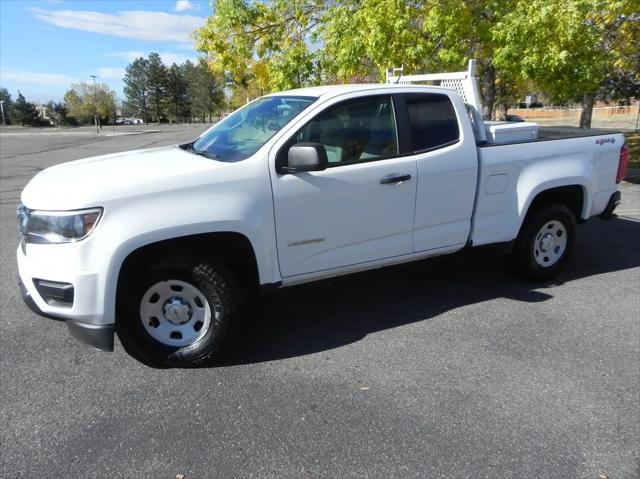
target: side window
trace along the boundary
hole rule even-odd
[[[316,142],[325,146],[330,166],[378,159],[398,155],[396,128],[392,102],[390,96],[374,96],[360,99],[346,101],[335,105],[322,112],[303,127],[296,135],[294,143],[301,142]]]
[[[458,120],[453,106],[450,100],[445,94],[426,94],[407,95],[406,100],[413,151],[421,151],[449,144],[459,139],[459,133]]]

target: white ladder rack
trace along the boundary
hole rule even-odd
[[[386,83],[391,84],[412,84],[424,82],[438,83],[442,87],[456,90],[462,98],[467,108],[468,112],[477,140],[481,142],[486,142],[487,138],[482,116],[482,106],[479,94],[479,90],[475,74],[476,66],[476,60],[471,59],[469,62],[467,71],[447,73],[404,75],[402,74],[403,68],[387,68]]]

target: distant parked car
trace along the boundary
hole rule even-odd
[[[506,118],[507,121],[514,122],[523,122],[526,120],[524,119],[518,115],[507,115]]]
[[[141,119],[127,118],[120,118],[116,120],[116,124],[119,125],[130,125],[143,124],[143,122]]]

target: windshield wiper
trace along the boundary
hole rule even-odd
[[[184,144],[182,144],[178,145],[178,147],[186,151],[193,151],[194,147],[193,146],[195,142],[195,140],[192,141]]]
[[[221,157],[218,156],[212,153],[210,153],[205,150],[200,150],[196,149],[192,146],[190,146],[189,151],[190,151],[197,155],[206,157],[213,160],[222,161]]]
[[[195,154],[201,156],[211,159],[219,161],[223,161],[221,157],[205,150],[199,150],[194,147],[195,141],[194,141],[178,146],[184,150]]]

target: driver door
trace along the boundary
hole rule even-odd
[[[415,204],[417,167],[415,159],[399,157],[398,137],[393,102],[390,95],[371,95],[334,103],[318,114],[303,127],[277,152],[276,164],[286,161],[288,148],[298,142],[313,142],[322,144],[327,152],[329,167],[323,171],[302,172],[291,174],[272,173],[277,245],[280,268],[283,278],[350,266],[412,253],[412,235]]]

